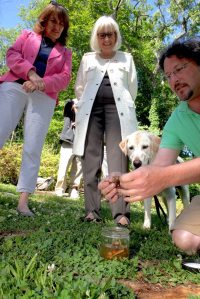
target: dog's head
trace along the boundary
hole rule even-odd
[[[139,130],[129,135],[123,140],[121,141],[119,145],[123,153],[128,156],[132,164],[132,168],[137,168],[143,165],[146,165],[150,163],[154,158],[158,150],[160,142],[160,138],[157,136],[147,131],[141,131]]]

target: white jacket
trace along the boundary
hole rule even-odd
[[[112,59],[103,59],[95,52],[86,53],[82,58],[78,72],[75,87],[75,93],[78,100],[77,107],[75,137],[73,147],[74,154],[81,156],[84,154],[84,148],[90,114],[99,87],[106,72],[108,73],[113,93],[120,121],[122,139],[133,132],[137,129],[137,121],[135,111],[135,105],[134,101],[137,94],[137,76],[135,66],[131,54],[121,51],[117,51],[115,55]]]

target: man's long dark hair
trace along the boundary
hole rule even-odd
[[[159,66],[161,70],[164,70],[164,64],[165,58],[170,57],[174,55],[178,57],[179,58],[187,58],[191,59],[197,63],[197,65],[200,65],[200,38],[191,38],[183,41],[179,40],[174,42],[166,49],[161,53],[159,60]]]

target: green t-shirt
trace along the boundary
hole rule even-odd
[[[200,115],[190,110],[188,106],[187,102],[180,102],[179,106],[176,108],[168,120],[164,128],[161,143],[159,148],[169,148],[179,150],[181,150],[185,144],[190,149],[196,157],[200,157]]]

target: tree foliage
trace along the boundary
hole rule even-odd
[[[116,19],[119,25],[123,40],[122,50],[129,52],[133,55],[137,70],[139,86],[138,95],[136,101],[136,108],[138,120],[140,125],[156,129],[160,132],[172,111],[177,104],[177,99],[170,91],[157,69],[157,63],[160,51],[170,42],[175,39],[198,34],[200,25],[200,18],[199,14],[200,4],[200,0],[155,0],[154,2],[149,0],[86,0],[60,0],[59,3],[63,4],[67,9],[69,13],[70,21],[69,37],[67,46],[71,48],[73,52],[73,71],[71,83],[66,91],[61,93],[60,98],[60,104],[56,109],[49,131],[47,138],[47,143],[53,146],[58,144],[59,134],[62,128],[63,122],[63,111],[64,103],[67,99],[75,97],[74,90],[75,79],[82,55],[86,52],[90,51],[89,43],[91,30],[96,19],[102,15],[113,15]],[[32,0],[28,8],[23,7],[20,12],[20,15],[23,20],[22,28],[32,28],[35,21],[42,8],[49,3],[49,0]],[[6,30],[0,27],[0,73],[5,72],[5,55],[6,49],[13,41],[21,28],[14,30]]]

